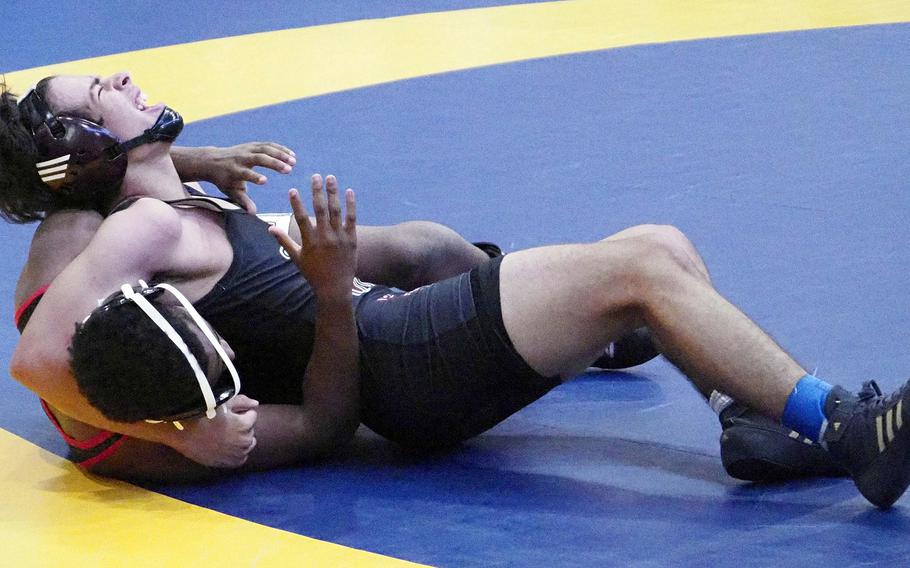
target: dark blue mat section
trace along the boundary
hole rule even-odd
[[[557,242],[594,240],[638,222],[671,223],[683,229],[703,252],[718,288],[766,328],[811,371],[852,388],[873,376],[890,389],[910,374],[908,349],[910,250],[907,133],[910,129],[910,25],[892,25],[645,46],[505,65],[417,79],[270,107],[190,125],[181,141],[187,144],[231,144],[256,138],[278,140],[295,148],[301,163],[290,177],[272,176],[271,187],[255,190],[260,210],[286,210],[285,190],[317,171],[334,174],[357,190],[362,223],[384,224],[409,219],[433,219],[450,225],[472,239],[495,240],[510,250]],[[759,566],[858,565],[880,561],[902,566],[910,550],[907,498],[886,514],[869,508],[846,480],[819,480],[758,488],[727,478],[719,462],[717,420],[675,370],[659,360],[629,374],[590,374],[562,387],[457,452],[422,459],[406,455],[365,431],[345,455],[323,465],[250,475],[203,486],[155,488],[175,497],[282,529],[411,560],[444,566]],[[0,426],[58,452],[60,446],[30,395],[9,380],[0,385]],[[0,224],[9,276],[0,285],[9,299],[31,230]],[[381,15],[341,2],[295,25],[403,13],[412,3],[385,3]],[[238,28],[213,31],[216,36],[291,25],[258,11]],[[0,326],[4,365],[16,337],[12,326]]]

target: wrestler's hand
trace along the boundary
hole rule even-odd
[[[225,148],[217,147],[208,148],[206,158],[199,166],[199,179],[213,183],[226,195],[234,200],[251,214],[256,213],[256,205],[247,193],[246,181],[263,186],[267,181],[267,177],[252,168],[259,167],[268,168],[280,173],[289,173],[296,163],[295,153],[287,147],[271,142],[252,142]]]
[[[354,192],[349,187],[345,192],[345,212],[341,208],[336,177],[331,175],[326,178],[324,189],[322,177],[317,173],[311,180],[312,197],[315,227],[311,221],[296,189],[289,190],[289,197],[295,220],[299,227],[301,235],[301,245],[297,245],[286,233],[277,227],[270,227],[269,231],[285,249],[313,288],[317,298],[350,301],[351,288],[356,268],[356,205]]]
[[[218,408],[216,417],[212,419],[204,417],[183,422],[184,431],[174,431],[174,449],[196,462],[210,467],[225,468],[235,468],[243,465],[256,444],[254,427],[257,419],[257,410],[258,402],[243,395],[238,395]]]

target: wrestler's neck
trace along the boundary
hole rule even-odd
[[[186,196],[185,190],[169,153],[170,149],[170,143],[157,143],[140,146],[130,151],[127,171],[121,188],[122,198],[143,196],[152,197],[164,200],[179,199]]]

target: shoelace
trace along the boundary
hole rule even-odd
[[[864,402],[869,401],[863,410],[863,416],[883,414],[889,408],[895,405],[898,399],[902,398],[904,389],[900,389],[888,397],[884,397],[880,388],[874,380],[863,382],[863,386],[858,395],[858,401]]]
[[[862,389],[859,391],[858,396],[859,400],[864,401],[874,397],[882,396],[882,392],[875,380],[870,380],[863,383]]]

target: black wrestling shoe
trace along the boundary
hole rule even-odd
[[[496,258],[503,255],[501,248],[497,245],[493,243],[489,242],[474,242],[473,245],[478,248],[485,253],[491,258]]]
[[[720,439],[720,451],[723,465],[730,477],[753,482],[774,482],[811,477],[840,477],[848,474],[820,445],[756,411],[738,402],[734,402],[720,413],[719,417],[723,430]]]
[[[890,507],[904,492],[910,483],[910,401],[910,381],[897,391],[885,397],[873,380],[865,383],[857,396],[840,387],[835,387],[828,396],[824,408],[828,423],[823,438],[832,457],[847,469],[860,493],[873,504],[882,509]]]
[[[609,345],[602,356],[592,363],[591,367],[608,370],[624,369],[640,365],[660,355],[651,338],[650,331],[645,327],[641,327]]]

